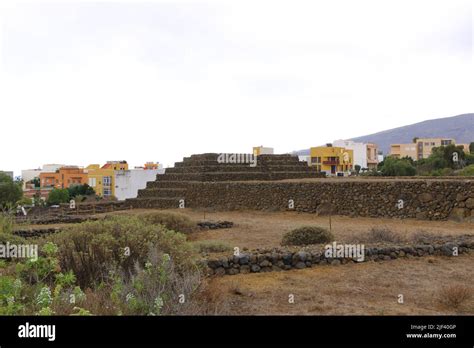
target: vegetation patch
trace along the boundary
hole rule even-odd
[[[457,285],[453,285],[445,287],[439,292],[439,302],[446,307],[458,309],[466,302],[472,298],[473,292],[471,288],[464,285],[458,284]]]
[[[198,241],[193,243],[194,248],[195,247],[198,252],[203,253],[210,253],[227,252],[232,250],[233,248],[229,244],[222,241],[216,240],[205,240],[201,241]]]
[[[281,245],[300,245],[319,244],[333,242],[334,238],[333,234],[328,230],[321,227],[315,226],[305,226],[293,230],[285,234],[282,239]]]
[[[148,224],[158,225],[162,225],[168,229],[178,232],[185,233],[192,233],[195,229],[195,223],[186,215],[174,212],[158,211],[148,212],[137,215]]]
[[[386,243],[384,242],[393,243],[398,243],[402,241],[402,239],[399,235],[388,228],[386,227],[373,227],[364,238],[367,242],[378,243]]]
[[[2,260],[0,266],[0,315],[151,315],[174,314],[199,314],[199,307],[195,298],[200,288],[202,268],[198,261],[198,254],[183,234],[172,231],[161,225],[150,224],[141,218],[128,216],[116,216],[104,220],[82,223],[54,235],[27,241],[39,244],[39,254],[37,259]],[[15,242],[24,242],[20,237],[3,233],[0,237],[10,239],[15,238]]]

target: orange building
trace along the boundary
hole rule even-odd
[[[144,169],[149,170],[153,170],[160,169],[160,166],[158,162],[154,163],[156,162],[146,162],[144,166]]]
[[[40,188],[68,188],[72,185],[80,185],[88,183],[88,174],[81,168],[74,166],[68,166],[59,168],[56,172],[44,172],[40,173]]]

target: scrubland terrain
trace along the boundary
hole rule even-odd
[[[364,236],[373,228],[383,228],[390,232],[390,237],[402,242],[415,240],[418,236],[456,236],[474,234],[473,224],[445,221],[431,221],[317,216],[313,214],[288,212],[236,211],[207,211],[192,209],[158,210],[142,210],[138,209],[98,215],[98,221],[81,224],[54,224],[65,231],[38,239],[44,250],[40,268],[27,262],[21,267],[3,263],[0,273],[4,278],[0,285],[13,293],[31,296],[31,303],[8,305],[1,310],[5,314],[26,314],[31,313],[68,315],[73,314],[114,315],[118,314],[267,315],[423,315],[474,314],[474,301],[472,280],[474,276],[474,256],[472,252],[454,257],[438,256],[336,265],[323,265],[299,270],[206,277],[204,272],[197,276],[198,259],[223,254],[231,255],[234,247],[244,250],[266,249],[279,247],[284,233],[301,226],[317,226],[332,230],[336,241],[350,242]],[[234,227],[211,230],[196,227],[196,222],[203,221],[233,221]],[[140,254],[134,256],[134,264],[114,255],[126,245],[140,249]],[[146,244],[152,241],[165,253],[149,255]],[[86,240],[94,247],[91,259],[80,259],[89,244],[79,245]],[[179,306],[176,301],[177,291],[187,293],[187,306]],[[80,301],[74,305],[64,303],[68,296],[76,293]],[[33,301],[41,295],[46,298],[44,307]],[[171,265],[164,258],[168,254],[179,263]],[[163,214],[168,220],[166,228],[159,224]],[[120,277],[103,276],[120,269]],[[135,267],[138,273],[130,279],[125,270],[131,272]],[[151,214],[152,219],[140,220],[142,215]],[[168,214],[178,214],[179,219],[169,219]],[[95,267],[97,262],[106,264],[108,268]],[[44,276],[39,284],[37,278],[42,271]],[[199,249],[202,245],[211,247],[203,251]],[[34,228],[52,227],[39,225]],[[11,301],[5,296],[4,303]],[[14,281],[21,278],[21,284]],[[173,230],[184,232],[177,234]]]
[[[214,277],[207,280],[202,300],[214,304],[216,313],[243,315],[297,314],[304,315],[406,315],[469,314],[474,314],[474,295],[459,306],[451,306],[445,297],[460,296],[456,292],[474,279],[474,254],[457,257],[431,257],[335,266],[330,265],[308,269],[281,272],[240,274],[234,276]],[[239,211],[215,212],[187,209],[177,209],[173,211],[187,215],[194,220],[225,220],[234,222],[234,228],[198,231],[189,236],[190,241],[221,241],[232,248],[236,246],[242,249],[272,248],[279,246],[284,233],[304,225],[315,225],[329,228],[329,217],[293,212],[277,212]],[[338,241],[351,241],[375,227],[383,227],[391,231],[403,240],[410,240],[419,234],[455,236],[474,233],[472,224],[447,221],[430,221],[407,219],[353,218],[334,215],[331,219],[332,231]],[[289,303],[289,295],[294,295],[294,303]],[[398,295],[403,295],[403,304],[398,302]]]

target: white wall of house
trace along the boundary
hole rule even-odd
[[[25,170],[21,170],[21,177],[24,182],[24,183],[28,182],[32,180],[36,177],[39,177],[40,173],[44,170],[38,169],[29,169]]]
[[[353,150],[354,160],[353,166],[358,165],[362,168],[368,168],[367,161],[367,145],[364,143],[356,142],[349,140],[336,140],[332,143],[334,147],[342,147],[348,149]]]
[[[133,169],[121,171],[115,171],[115,195],[118,200],[124,200],[128,198],[137,198],[138,190],[146,187],[146,183],[150,181],[156,181],[156,174],[164,174],[165,170],[162,168],[160,169],[147,170],[143,169]]]

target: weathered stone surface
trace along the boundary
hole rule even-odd
[[[250,271],[250,266],[246,265],[244,265],[240,267],[240,273],[244,273],[243,274],[251,272]]]
[[[262,268],[258,265],[254,264],[250,266],[251,273],[252,272],[259,272],[261,269]]]
[[[239,273],[240,272],[239,269],[235,268],[230,268],[226,270],[226,274],[230,275],[234,275]]]
[[[433,199],[433,197],[431,193],[426,192],[421,194],[418,197],[419,201],[423,203],[427,203],[432,201]]]
[[[297,262],[295,266],[295,268],[300,269],[306,268],[306,264],[305,263],[300,261],[301,262]]]
[[[464,219],[468,216],[468,212],[470,214],[467,209],[463,208],[453,208],[449,216],[449,219],[455,221],[460,222],[466,220]]]
[[[474,198],[468,198],[465,203],[466,207],[466,208],[473,209],[474,209]]]
[[[239,258],[238,259],[239,264],[242,265],[247,265],[249,263],[250,259],[249,255],[247,254],[240,254]]]
[[[219,267],[215,269],[215,275],[221,276],[225,274],[226,272],[225,268],[223,267]]]

